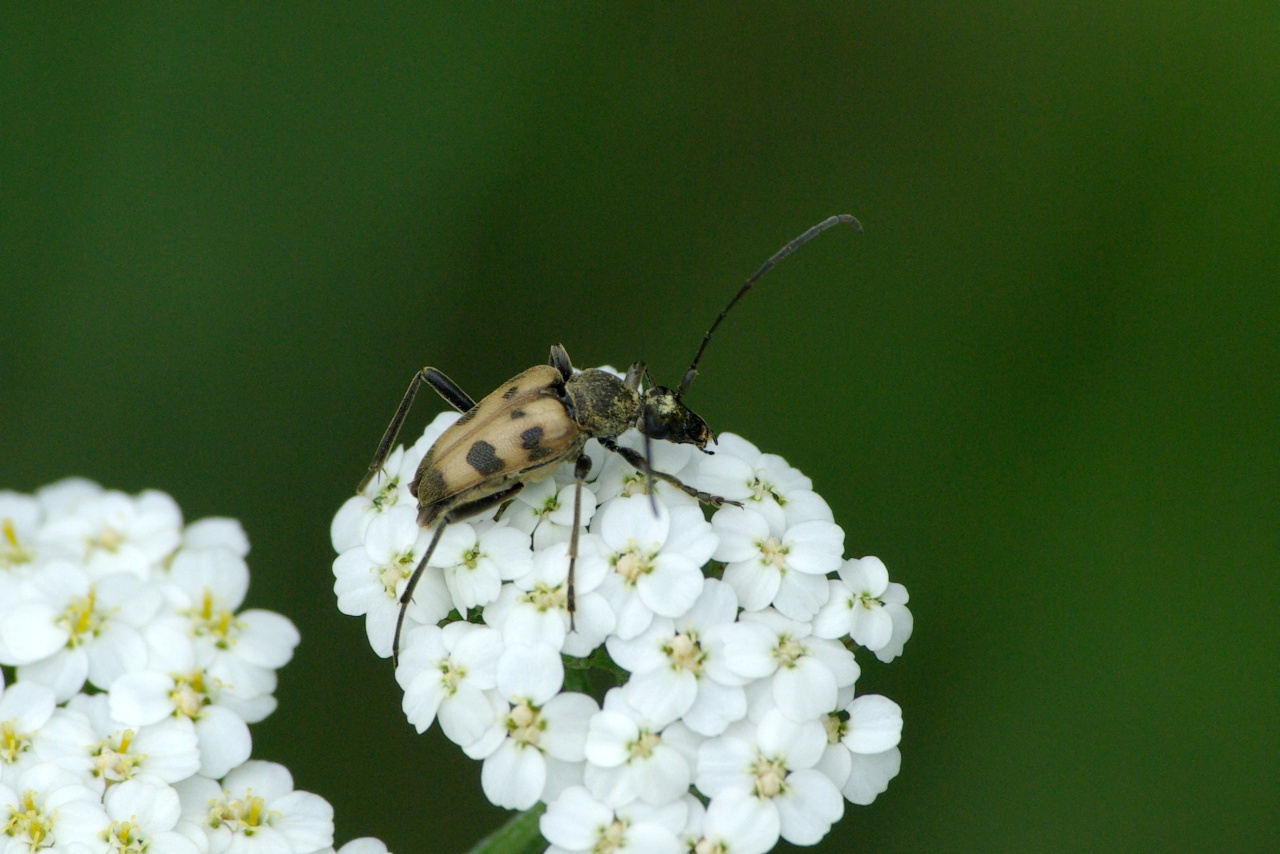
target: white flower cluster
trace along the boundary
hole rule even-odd
[[[905,587],[891,582],[877,558],[843,559],[844,534],[807,476],[735,435],[724,434],[708,456],[687,445],[653,442],[654,466],[703,491],[741,502],[707,515],[695,499],[658,479],[655,510],[644,475],[590,441],[594,475],[584,490],[573,631],[567,611],[568,544],[574,515],[573,461],[521,492],[508,506],[447,527],[408,608],[396,679],[405,691],[403,709],[420,732],[438,720],[445,735],[482,762],[482,788],[493,804],[520,810],[547,803],[540,827],[553,852],[766,852],[781,838],[798,845],[816,844],[842,815],[844,801],[868,805],[900,770],[901,708],[885,696],[854,694],[860,669],[850,648],[859,644],[887,663],[900,653],[913,628]],[[343,506],[333,521],[335,590],[340,611],[363,617],[375,653],[390,657],[400,597],[434,532],[419,529],[409,484],[423,455],[459,414],[438,416],[417,443],[390,454],[381,476]],[[603,668],[616,678],[600,704],[585,691],[590,668]],[[634,430],[619,443],[644,451]]]
[[[184,526],[180,509],[169,495],[152,490],[133,497],[74,478],[28,494],[0,492],[0,694],[0,854],[48,851],[57,854],[216,854],[223,851],[297,854],[333,851],[333,808],[318,795],[294,790],[290,772],[279,764],[252,760],[248,724],[262,720],[275,709],[276,670],[289,661],[300,637],[289,619],[267,610],[239,610],[248,588],[247,537],[234,519],[207,519]],[[386,852],[375,840],[360,840],[342,849],[350,854]]]

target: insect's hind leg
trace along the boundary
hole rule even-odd
[[[398,666],[398,657],[403,625],[407,610],[419,581],[427,567],[427,563],[432,556],[446,527],[454,522],[463,520],[479,514],[510,499],[523,489],[524,484],[519,482],[501,491],[469,503],[461,505],[444,514],[439,521],[434,534],[424,554],[411,575],[399,600],[400,606],[393,638],[392,654],[393,666]]]
[[[663,472],[652,467],[643,455],[631,449],[617,444],[612,438],[596,437],[601,445],[607,449],[622,456],[630,465],[648,476],[667,482],[703,503],[715,507],[720,507],[725,505],[742,506],[740,502],[702,491],[686,484],[673,475]]]
[[[473,409],[476,405],[473,399],[444,373],[432,367],[425,367],[414,376],[378,446],[368,471],[357,487],[357,494],[362,493],[371,481],[381,469],[423,382],[427,383],[447,402],[462,413]]]
[[[432,367],[426,367],[419,373],[423,380],[427,383],[447,402],[458,411],[464,413],[474,408],[477,404],[472,398],[444,373]]]

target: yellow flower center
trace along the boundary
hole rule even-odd
[[[634,586],[640,577],[651,573],[654,568],[654,555],[644,553],[633,541],[629,541],[627,548],[613,557],[611,561],[614,568],[630,586]]]
[[[204,706],[208,705],[212,702],[205,683],[205,675],[203,670],[198,670],[188,675],[175,676],[175,686],[170,693],[170,699],[175,709],[175,714],[193,719],[198,719]]]
[[[466,668],[456,666],[450,660],[446,660],[440,663],[441,679],[441,683],[447,693],[451,696],[455,693],[459,685],[467,675]]]
[[[0,568],[8,568],[27,563],[34,559],[34,553],[19,542],[13,520],[5,517],[0,523]]]
[[[787,770],[782,761],[761,756],[757,760],[752,769],[755,777],[754,794],[764,798],[771,798],[783,793],[787,788],[786,784]]]
[[[96,590],[92,585],[85,597],[73,597],[64,611],[57,621],[60,626],[69,632],[68,646],[73,647],[78,646],[100,631],[104,623],[96,609]]]
[[[563,585],[550,586],[543,582],[538,582],[532,590],[524,593],[520,596],[520,600],[531,604],[541,612],[563,609],[567,609],[567,593]]]
[[[147,758],[145,754],[130,754],[129,751],[136,734],[133,729],[127,729],[101,741],[91,753],[93,760],[93,775],[112,783],[127,780],[134,776],[136,766]]]
[[[696,635],[690,634],[678,634],[672,638],[671,642],[663,646],[663,651],[666,655],[673,670],[686,670],[696,675],[700,675],[706,656],[697,639]]]
[[[616,819],[607,827],[602,829],[591,850],[591,854],[607,854],[625,848],[627,840],[626,833],[629,823],[621,819]]]
[[[379,511],[386,509],[395,505],[399,499],[399,492],[398,488],[400,480],[398,476],[390,479],[378,489],[376,493],[372,498],[372,504],[375,509]]]
[[[514,706],[507,716],[506,721],[506,728],[510,737],[514,740],[518,747],[538,747],[541,734],[546,728],[546,723],[541,717],[539,707],[533,705],[527,700],[523,700]]]
[[[0,760],[7,764],[12,764],[17,761],[20,755],[30,749],[31,741],[28,734],[20,732],[16,729],[16,718],[0,723]]]
[[[761,555],[760,560],[762,565],[771,565],[779,570],[786,570],[786,557],[789,552],[789,548],[776,538],[771,536],[764,540],[756,543]]]
[[[136,825],[136,816],[134,821],[113,821],[101,835],[102,839],[110,845],[112,854],[145,854],[149,849],[148,841],[140,835],[140,828]]]
[[[397,588],[400,582],[409,577],[416,566],[415,554],[411,551],[394,556],[390,562],[384,566],[374,568],[386,595],[393,600],[397,598]]]
[[[108,526],[104,525],[97,536],[88,538],[88,544],[90,551],[94,549],[101,549],[108,552],[116,552],[126,539],[125,534]]]
[[[659,735],[646,731],[642,730],[638,738],[629,745],[629,749],[630,757],[634,759],[646,759],[652,756],[657,747],[662,744],[662,739]]]
[[[805,647],[799,640],[785,634],[780,640],[773,653],[778,662],[780,667],[790,667],[808,652]]]
[[[36,792],[29,790],[23,793],[18,805],[10,804],[6,805],[10,813],[8,821],[0,828],[0,832],[18,841],[25,842],[32,851],[49,846],[44,843],[50,840],[54,816],[44,814],[35,801]]]
[[[267,810],[263,797],[253,795],[250,788],[243,799],[232,799],[229,792],[224,792],[224,801],[212,803],[206,822],[211,828],[226,827],[234,833],[253,836],[261,826],[269,825],[273,817],[279,817],[279,813]]]
[[[213,638],[216,646],[221,649],[227,649],[234,645],[235,639],[233,632],[241,628],[243,623],[235,618],[235,614],[230,610],[218,607],[212,590],[205,588],[200,606],[186,610],[182,613],[192,619],[194,635]]]

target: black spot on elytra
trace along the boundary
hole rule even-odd
[[[551,450],[541,445],[541,441],[545,430],[540,426],[535,426],[521,432],[522,448],[528,452],[528,461],[535,462],[543,459],[551,454]]]
[[[515,396],[519,391],[519,386],[513,385],[504,391],[503,396],[502,394],[503,399],[509,399]]]
[[[518,420],[524,418],[527,414],[524,410],[517,408],[512,411],[510,417],[513,420]]]
[[[521,433],[522,447],[527,450],[531,450],[539,446],[544,433],[543,427],[539,426],[535,426],[526,430]]]
[[[474,407],[466,412],[458,419],[457,424],[465,424],[474,419],[478,411],[478,407]]]
[[[505,464],[496,454],[496,448],[491,444],[482,440],[478,440],[469,449],[466,458],[467,462],[482,475],[489,476],[501,471]]]

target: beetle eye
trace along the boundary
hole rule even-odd
[[[642,433],[653,439],[664,440],[672,440],[673,425],[671,424],[670,413],[661,409],[655,405],[647,405],[643,407],[642,422],[638,426]]]

